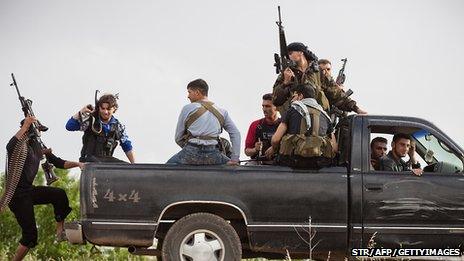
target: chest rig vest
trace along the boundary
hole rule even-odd
[[[102,157],[107,157],[112,156],[117,145],[122,136],[122,127],[118,120],[114,123],[110,124],[110,130],[106,135],[103,129],[102,124],[99,119],[95,119],[94,115],[89,117],[89,127],[85,131],[83,137],[82,136],[83,146],[81,152],[81,161],[89,156]]]
[[[221,150],[223,150],[222,142],[219,137],[207,136],[193,136],[188,129],[195,121],[207,111],[211,112],[218,120],[221,128],[221,133],[223,128],[225,120],[223,115],[215,108],[213,106],[214,103],[209,101],[198,101],[202,105],[196,111],[188,116],[185,122],[185,132],[182,138],[182,142],[184,146],[187,144],[190,139],[194,138],[202,140],[217,140]]]
[[[332,146],[330,137],[325,134],[319,134],[320,122],[320,117],[325,117],[330,123],[330,119],[320,106],[309,106],[300,102],[295,102],[291,104],[302,116],[299,134],[287,134],[282,137],[279,153],[282,155],[291,156],[300,156],[304,158],[318,157],[333,158],[335,155]]]
[[[262,144],[262,152],[265,152],[270,146],[271,148],[271,139],[275,132],[276,132],[277,128],[280,123],[281,119],[277,119],[276,122],[271,125],[269,125],[265,123],[265,118],[261,119],[258,125],[257,126],[255,134],[255,141],[261,140]],[[258,154],[251,157],[252,159],[256,159],[258,156]]]

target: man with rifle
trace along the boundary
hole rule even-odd
[[[10,140],[7,145],[7,155],[8,155],[4,193],[0,199],[0,212],[8,206],[13,213],[22,231],[22,237],[20,241],[13,260],[22,260],[30,249],[37,245],[37,229],[34,214],[34,205],[45,204],[53,204],[55,219],[57,223],[56,228],[57,241],[61,241],[66,239],[63,228],[65,218],[71,211],[66,193],[63,189],[53,187],[39,186],[34,186],[33,181],[38,171],[40,162],[45,154],[47,161],[60,168],[68,169],[75,167],[83,167],[83,163],[66,161],[52,154],[51,149],[46,149],[40,138],[41,131],[48,129],[39,123],[33,114],[31,106],[32,102],[20,96],[21,103],[25,114],[25,118],[21,123],[21,128]],[[13,84],[19,93],[13,74]]]
[[[81,152],[80,162],[123,162],[113,157],[113,153],[119,142],[130,163],[134,163],[135,159],[133,150],[132,143],[128,136],[124,125],[112,115],[118,110],[117,95],[107,94],[103,95],[97,101],[97,95],[98,91],[96,91],[95,98],[95,108],[90,104],[85,106],[68,120],[65,128],[69,131],[83,131],[83,146]]]
[[[353,111],[362,114],[367,113],[357,106],[355,101],[351,100],[330,78],[324,76],[320,70],[317,63],[318,59],[316,55],[307,48],[303,43],[297,42],[292,43],[287,46],[281,19],[279,6],[279,20],[277,24],[279,28],[280,55],[274,54],[276,70],[279,75],[274,85],[273,90],[274,102],[281,114],[287,111],[290,105],[291,98],[289,88],[299,84],[306,84],[312,86],[316,91],[316,99],[325,111],[330,111],[330,105],[334,105],[339,109],[343,111]]]

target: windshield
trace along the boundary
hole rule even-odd
[[[459,157],[443,142],[439,140],[432,134],[424,130],[421,130],[413,133],[414,138],[424,147],[425,151],[424,159],[428,164],[439,162],[444,162],[456,166],[459,171],[463,171],[463,163]]]

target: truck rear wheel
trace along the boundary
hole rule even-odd
[[[168,231],[164,239],[162,249],[162,260],[183,261],[236,261],[241,259],[241,245],[240,240],[234,228],[221,217],[207,213],[195,213],[184,217],[178,220]]]

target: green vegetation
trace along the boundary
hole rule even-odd
[[[55,223],[53,212],[53,207],[50,205],[35,206],[35,216],[38,229],[39,244],[29,253],[26,260],[147,260],[142,257],[133,256],[128,253],[126,249],[114,248],[106,248],[92,249],[92,244],[80,245],[71,245],[66,242],[55,243]],[[21,237],[21,230],[17,223],[13,214],[9,209],[0,213],[0,260],[11,260]],[[64,189],[67,193],[70,204],[73,210],[68,217],[67,221],[80,219],[79,206],[79,181],[75,179],[68,177],[66,170],[55,169],[55,173],[60,179],[52,185]],[[34,183],[36,186],[44,184],[44,174],[40,170]],[[4,174],[1,175],[0,184],[2,189],[1,193],[3,194],[4,184]]]
[[[96,250],[91,244],[81,245],[71,245],[66,242],[55,243],[55,221],[53,217],[53,209],[51,205],[35,206],[35,216],[39,234],[38,245],[28,253],[25,260],[156,260],[155,257],[134,256],[128,253],[127,249],[123,248],[99,247]],[[21,231],[12,212],[8,209],[0,214],[0,260],[11,260],[14,254],[21,236]],[[79,198],[79,180],[68,177],[68,171],[59,169],[55,169],[55,173],[60,179],[53,184],[53,186],[63,188],[67,193],[72,211],[66,220],[68,221],[80,219]],[[42,171],[38,172],[34,185],[39,186],[44,184],[44,175]],[[0,180],[1,194],[3,194],[4,184],[4,175],[2,172]],[[248,259],[248,261],[263,261],[267,259]]]

